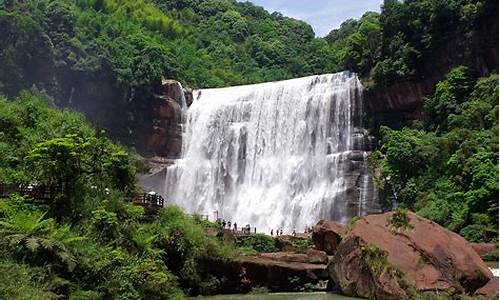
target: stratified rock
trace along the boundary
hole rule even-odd
[[[306,254],[299,254],[287,252],[279,252],[275,253],[271,253],[255,255],[242,255],[236,261],[240,266],[246,280],[249,283],[253,286],[265,286],[274,291],[296,291],[302,286],[307,283],[316,284],[321,280],[328,279],[326,253],[320,260],[318,255],[310,257]],[[322,263],[315,263],[318,261]]]
[[[454,293],[473,292],[485,285],[493,275],[479,256],[465,239],[433,222],[420,217],[412,213],[408,212],[409,225],[399,228],[392,228],[389,222],[394,212],[368,216],[356,221],[351,231],[346,235],[338,246],[329,270],[332,277],[339,287],[346,295],[380,299],[406,299],[410,297],[408,286],[413,285],[418,293],[429,291]]]
[[[492,277],[486,285],[481,288],[477,290],[475,294],[479,296],[482,296],[488,299],[498,299],[499,293],[499,278],[497,277]]]
[[[337,248],[346,232],[345,227],[338,223],[331,221],[320,220],[317,224],[313,229],[312,239],[316,249],[319,250],[324,251],[328,254],[332,256]]]

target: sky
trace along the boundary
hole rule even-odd
[[[380,11],[380,6],[384,0],[249,0],[253,3],[263,7],[270,12],[279,11],[285,16],[303,20],[312,26],[317,36],[322,37],[329,33],[333,29],[338,28],[342,22],[350,18],[360,18],[366,11]]]

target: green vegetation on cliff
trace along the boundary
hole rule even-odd
[[[498,74],[474,80],[466,67],[457,67],[448,73],[447,77],[437,85],[435,93],[426,99],[424,121],[413,126],[397,130],[381,127],[381,146],[379,151],[374,153],[375,163],[380,171],[380,186],[389,199],[395,197],[400,205],[416,211],[421,215],[459,233],[471,241],[476,242],[498,240],[498,128],[498,99],[499,95]]]

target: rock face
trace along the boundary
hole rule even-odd
[[[252,284],[252,286],[265,286],[274,291],[295,291],[305,284],[316,284],[321,280],[327,280],[328,276],[327,267],[328,259],[325,252],[318,251],[308,254],[300,254],[289,252],[283,252],[254,255],[246,255],[240,256],[237,260],[246,281]]]
[[[323,251],[330,255],[335,254],[335,252],[342,239],[346,233],[345,227],[338,223],[331,221],[326,221],[322,220],[317,223],[317,225],[313,228],[312,239],[316,249]]]
[[[472,248],[482,257],[483,257],[496,251],[498,251],[498,246],[497,244],[485,243],[471,243]]]
[[[499,278],[497,277],[492,277],[486,285],[481,288],[477,290],[475,294],[479,296],[482,296],[488,299],[498,299],[499,293]]]
[[[424,96],[434,93],[436,83],[443,79],[453,66],[465,65],[478,74],[485,75],[498,68],[498,14],[492,13],[475,25],[476,27],[469,38],[464,39],[464,33],[457,32],[454,36],[450,36],[445,42],[421,53],[414,75],[398,81],[381,88],[369,90],[365,95],[369,113],[383,118],[389,116],[384,114],[391,113],[391,119],[395,118],[405,121],[419,119],[421,115]]]
[[[444,291],[452,293],[473,292],[485,285],[493,276],[487,266],[466,240],[456,234],[441,227],[435,223],[420,217],[412,213],[408,213],[409,223],[408,227],[398,229],[391,227],[389,222],[394,212],[363,217],[354,224],[351,231],[344,237],[337,248],[332,262],[329,267],[330,274],[337,285],[346,295],[368,298],[385,299],[411,299],[411,293],[407,287],[413,285],[417,292],[436,291]]]
[[[150,128],[145,128],[146,142],[146,149],[142,149],[144,154],[148,156],[158,156],[168,158],[179,158],[182,148],[182,135],[183,111],[192,101],[192,92],[183,88],[181,84],[174,80],[163,80],[158,94],[154,100],[150,111],[152,123]]]

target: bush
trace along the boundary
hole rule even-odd
[[[414,228],[409,219],[407,210],[403,208],[397,208],[393,213],[390,219],[389,220],[391,227],[397,230],[401,229],[404,230],[410,230]]]
[[[263,253],[275,252],[279,249],[277,249],[275,240],[271,237],[264,234],[254,234],[244,238],[237,243],[238,247],[250,248],[256,251],[256,252]]]

